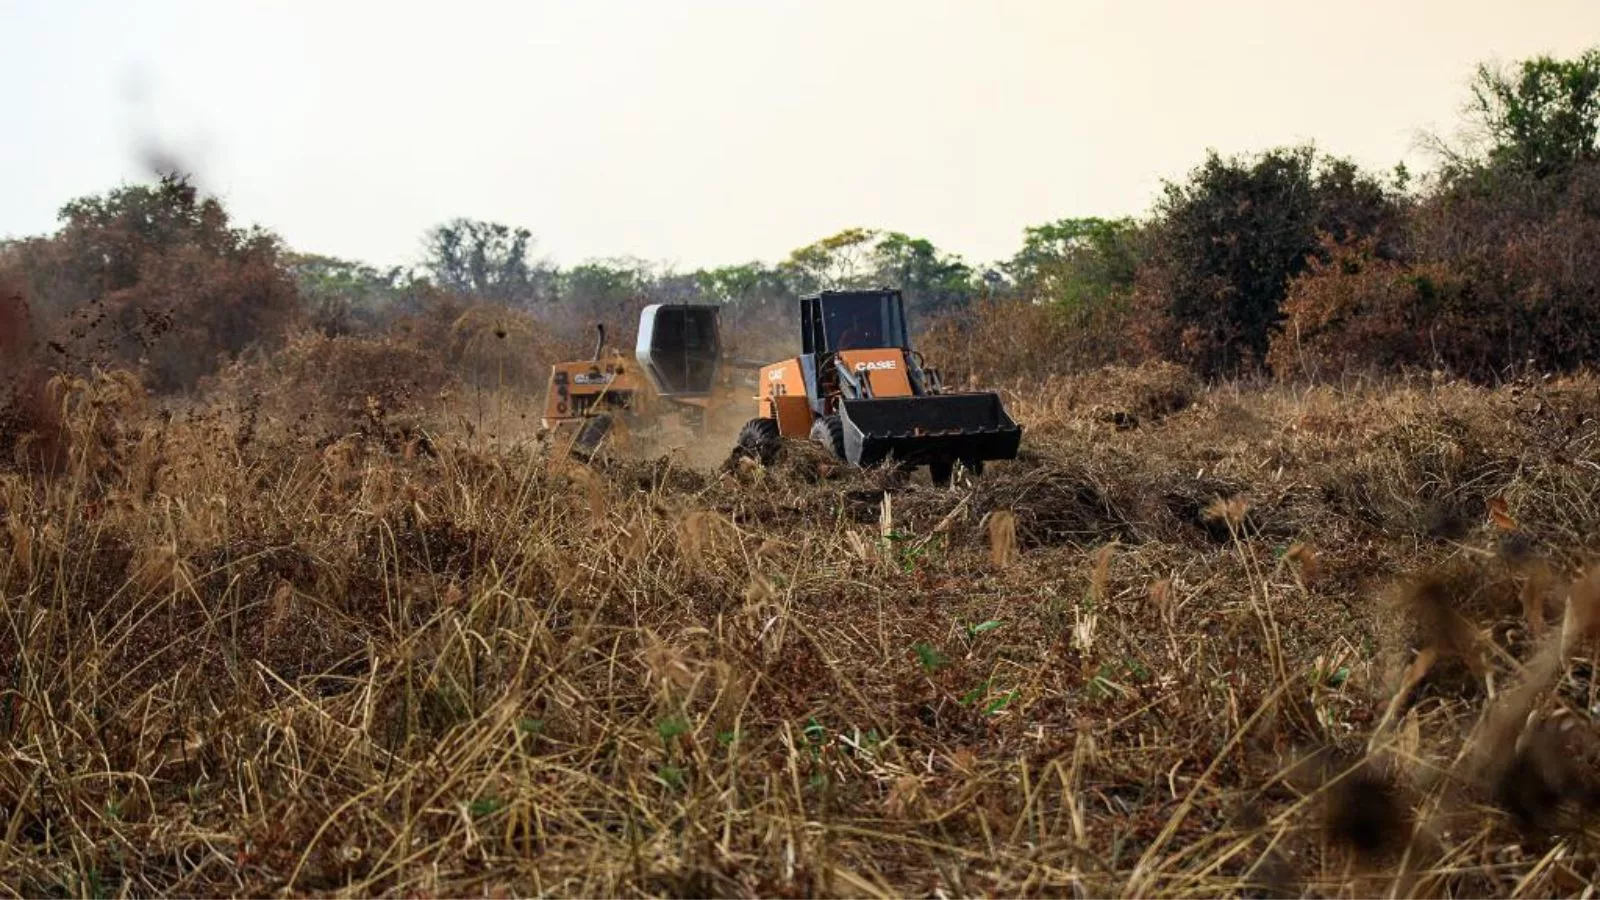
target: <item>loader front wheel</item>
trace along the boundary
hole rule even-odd
[[[937,487],[948,487],[953,477],[954,465],[954,460],[937,460],[929,463],[929,472],[932,483]]]
[[[782,440],[776,420],[768,418],[756,418],[748,421],[742,428],[737,440],[735,453],[759,460],[764,465],[770,465],[775,459],[782,445]]]
[[[818,418],[813,423],[810,433],[810,439],[828,449],[837,459],[845,460],[844,436],[842,423],[839,415],[830,415]]]

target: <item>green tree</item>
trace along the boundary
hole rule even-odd
[[[608,309],[629,301],[642,300],[647,294],[654,277],[648,265],[638,260],[613,259],[609,260],[591,260],[560,272],[558,278],[558,294],[564,304],[578,308]]]
[[[781,269],[756,262],[698,270],[693,275],[701,295],[708,301],[742,309],[770,305],[794,300],[797,295]]]
[[[726,339],[730,351],[756,358],[775,358],[795,352],[795,345],[798,333],[796,293],[784,269],[758,262],[698,270],[692,274],[700,301],[719,304]]]
[[[1023,248],[1002,266],[1024,298],[1052,302],[1072,311],[1100,306],[1113,297],[1130,293],[1134,285],[1139,259],[1136,245],[1137,225],[1129,218],[1107,219],[1090,217],[1063,219],[1026,229]]]
[[[821,291],[873,287],[878,274],[875,266],[874,251],[881,235],[875,229],[849,228],[793,251],[781,267],[785,275],[800,294],[809,294]]]
[[[907,307],[915,313],[936,314],[967,305],[974,295],[973,269],[957,256],[942,253],[929,240],[910,237],[899,232],[891,232],[880,237],[873,249],[873,265],[880,284],[899,287],[904,293]]]
[[[1558,60],[1545,55],[1528,59],[1507,70],[1480,64],[1474,77],[1469,113],[1490,141],[1488,160],[1540,178],[1568,170],[1578,163],[1600,159],[1600,48],[1595,47],[1573,60]]]
[[[640,308],[652,301],[651,292],[658,278],[653,267],[641,260],[625,258],[591,260],[558,272],[556,278],[556,294],[560,300],[555,309],[541,312],[539,319],[581,346],[592,338],[592,329],[596,323],[606,324],[612,343],[619,347],[631,344]]]
[[[304,253],[286,253],[284,259],[285,265],[296,281],[303,309],[310,320],[320,331],[332,335],[375,329],[397,314],[415,312],[418,304],[416,278],[406,267],[396,266],[382,269],[363,263],[330,256]]]
[[[909,309],[923,313],[942,312],[969,303],[975,293],[972,268],[958,257],[942,252],[929,241],[899,233],[852,227],[794,251],[778,270],[798,296],[820,291],[890,287],[902,289]]]

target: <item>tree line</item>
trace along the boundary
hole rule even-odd
[[[595,320],[623,326],[644,302],[721,303],[732,328],[766,320],[785,325],[795,298],[822,289],[887,285],[902,288],[915,321],[952,339],[1018,342],[1017,321],[1029,322],[1027,366],[1056,372],[1157,358],[1180,362],[1206,377],[1273,376],[1312,379],[1417,368],[1488,380],[1527,369],[1561,371],[1592,363],[1600,353],[1600,47],[1572,59],[1532,58],[1506,68],[1479,66],[1470,82],[1466,139],[1432,142],[1441,164],[1425,179],[1399,168],[1379,174],[1307,145],[1233,156],[1210,153],[1139,218],[1065,218],[1026,229],[1020,249],[1009,259],[977,266],[919,236],[854,227],[795,250],[783,260],[679,271],[638,259],[595,260],[564,268],[539,258],[529,229],[461,218],[431,228],[416,266],[388,268],[292,250],[270,231],[236,226],[222,205],[177,174],[67,203],[55,233],[0,244],[0,283],[19,286],[0,299],[0,317],[18,316],[25,296],[39,354],[62,366],[91,359],[141,365],[154,388],[181,390],[250,347],[269,345],[295,327],[331,335],[390,334],[425,328],[460,339],[473,321],[502,335],[511,316],[574,334]],[[969,368],[1003,372],[1006,360],[972,354]]]
[[[1306,145],[1228,157],[1212,152],[1184,180],[1168,183],[1150,214],[1140,219],[1064,221],[1028,230],[1024,249],[1006,266],[1010,293],[1045,309],[984,302],[938,334],[945,350],[965,350],[966,367],[998,378],[1163,358],[1212,378],[1264,375],[1307,381],[1414,369],[1491,382],[1530,371],[1559,373],[1600,361],[1600,47],[1568,60],[1537,56],[1505,68],[1482,65],[1473,73],[1463,139],[1429,141],[1440,160],[1438,172],[1417,180],[1402,166],[1379,174]]]

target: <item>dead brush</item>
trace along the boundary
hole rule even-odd
[[[1419,573],[1400,585],[1396,601],[1406,618],[1410,646],[1414,654],[1399,677],[1391,700],[1373,733],[1379,735],[1414,697],[1415,692],[1442,662],[1453,662],[1463,667],[1468,675],[1487,690],[1490,672],[1478,626],[1467,616],[1473,612],[1482,585],[1478,581],[1481,571],[1470,565],[1458,565]],[[1457,692],[1470,689],[1451,681],[1440,681],[1443,689]]]
[[[1010,512],[1001,510],[989,513],[987,526],[991,561],[997,569],[1002,569],[1015,563],[1019,557],[1016,534],[1016,516]]]
[[[686,514],[677,525],[678,542],[686,560],[691,564],[702,564],[710,554],[725,548],[730,541],[738,541],[738,530],[731,522],[717,513],[705,510],[695,510]]]
[[[1393,776],[1368,763],[1335,777],[1324,789],[1323,812],[1324,826],[1330,840],[1350,851],[1362,865],[1370,867],[1396,860],[1412,843],[1414,825],[1410,802],[1404,792],[1404,788]]]
[[[970,486],[938,492],[857,474],[812,479],[779,463],[750,484],[719,483],[674,461],[608,460],[568,471],[518,443],[434,428],[435,456],[364,440],[353,456],[329,463],[307,448],[349,432],[297,433],[275,410],[290,386],[313,384],[260,369],[264,412],[246,449],[236,404],[161,423],[155,410],[62,405],[83,437],[102,442],[49,480],[22,470],[0,480],[0,882],[19,895],[836,894],[1239,896],[1257,888],[1316,894],[1580,894],[1597,858],[1573,828],[1585,816],[1588,695],[1578,690],[1594,646],[1589,583],[1566,576],[1600,517],[1580,426],[1566,452],[1575,462],[1530,454],[1505,483],[1464,487],[1463,477],[1506,474],[1476,457],[1500,428],[1486,394],[1245,390],[1234,396],[1273,445],[1238,446],[1205,397],[1160,422],[1160,442],[1090,423],[1047,422],[1032,459],[997,467]],[[1373,527],[1352,497],[1404,512],[1433,478],[1463,496],[1503,496],[1533,554]],[[1389,649],[1402,667],[1433,645],[1441,655],[1476,645],[1497,690],[1446,691],[1439,661],[1406,704],[1380,721],[1390,697],[1371,675]],[[1172,528],[1164,494],[1173,485],[1248,485],[1261,531],[1198,541],[1190,520]],[[1471,558],[1443,606],[1471,622],[1476,644],[1371,595],[1394,575]],[[1526,584],[1550,567],[1543,638],[1524,639]],[[1406,443],[1447,433],[1464,451],[1413,456]],[[1367,492],[1320,492],[1343,474],[1370,476]],[[1302,779],[1319,741],[1339,763]],[[1079,601],[1077,619],[1051,610],[1059,598]]]

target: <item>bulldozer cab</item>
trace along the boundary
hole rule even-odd
[[[828,291],[801,301],[803,352],[807,354],[831,353],[844,350],[889,348],[910,349],[901,291],[881,289],[860,291]]]
[[[664,397],[685,399],[707,397],[713,391],[720,357],[720,337],[718,327],[718,307],[713,305],[671,304],[655,304],[645,307],[641,314],[636,353],[638,361],[658,393]]]

